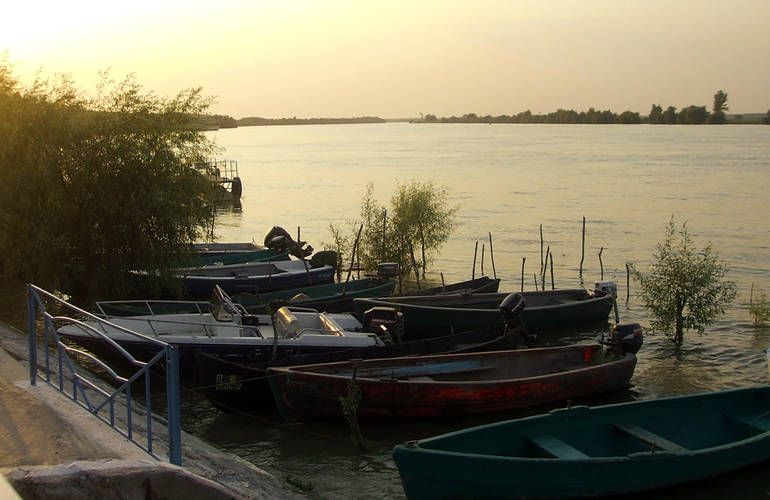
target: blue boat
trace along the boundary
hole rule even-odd
[[[298,261],[289,260],[271,262],[253,263],[246,272],[242,271],[232,272],[229,266],[206,266],[206,268],[191,269],[177,275],[181,280],[189,294],[194,297],[209,297],[212,293],[215,286],[219,286],[223,291],[230,295],[238,293],[255,293],[322,284],[334,283],[334,267],[327,265],[313,267],[308,261]]]
[[[560,499],[589,498],[647,491],[712,477],[770,459],[770,386],[755,387],[594,407],[576,406],[541,415],[480,426],[396,446],[392,452],[407,496],[411,500],[460,498],[526,499]]]

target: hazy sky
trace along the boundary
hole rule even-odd
[[[630,110],[647,115],[653,103],[680,108],[693,104],[711,107],[716,90],[726,91],[731,113],[766,112],[770,107],[770,0],[466,0],[243,0],[65,1],[5,0],[0,8],[0,51],[7,49],[18,75],[69,73],[80,88],[91,90],[100,70],[108,69],[118,79],[132,72],[147,89],[169,96],[182,89],[200,86],[217,100],[211,111],[236,117],[347,117],[368,115],[392,118],[431,113],[441,116],[514,114],[528,109],[543,114],[560,108]]]

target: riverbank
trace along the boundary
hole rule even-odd
[[[300,500],[306,497],[266,472],[235,456],[227,454],[186,433],[182,433],[182,468],[156,460],[107,426],[66,396],[45,383],[30,385],[25,334],[0,321],[0,471],[23,499],[70,499],[139,497],[177,499],[263,499]]]

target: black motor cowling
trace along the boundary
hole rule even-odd
[[[387,343],[401,343],[403,338],[403,313],[392,307],[372,307],[364,312],[362,320],[363,330],[366,332],[374,333],[381,337]]]
[[[641,325],[637,323],[623,323],[615,325],[611,333],[610,340],[605,343],[621,354],[629,353],[636,354],[640,349],[643,343],[643,337]]]
[[[518,328],[519,334],[528,347],[532,347],[538,342],[538,336],[528,331],[524,323],[521,318],[521,314],[526,306],[526,303],[523,295],[519,293],[509,293],[499,305],[499,310],[503,316],[505,332],[509,333]]]

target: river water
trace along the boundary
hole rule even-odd
[[[671,217],[685,223],[699,248],[709,242],[730,267],[729,278],[737,282],[739,292],[731,309],[702,335],[688,333],[683,347],[677,351],[663,335],[648,330],[630,390],[593,400],[589,404],[693,393],[769,383],[764,351],[770,344],[770,328],[753,324],[747,308],[751,293],[770,293],[770,126],[618,126],[427,124],[388,123],[372,125],[247,127],[210,133],[228,159],[237,160],[243,185],[242,211],[223,211],[217,218],[216,233],[223,241],[258,241],[275,225],[281,225],[319,249],[330,239],[329,222],[345,228],[359,215],[361,198],[370,182],[380,203],[387,206],[397,183],[429,181],[448,188],[452,205],[458,206],[458,227],[433,261],[433,278],[442,273],[448,283],[481,274],[481,250],[484,246],[484,273],[502,278],[501,290],[519,291],[522,261],[525,257],[525,289],[532,289],[540,264],[540,234],[553,255],[556,288],[591,287],[601,277],[618,282],[621,320],[649,325],[650,317],[638,300],[634,282],[626,289],[626,262],[646,269]],[[185,416],[186,429],[268,470],[311,488],[311,495],[318,498],[403,498],[403,492],[389,451],[395,443],[524,413],[422,422],[362,422],[362,431],[369,447],[363,454],[354,450],[344,421],[286,425],[268,409],[258,417],[218,413],[204,401],[195,401]],[[768,496],[770,483],[766,465],[668,493],[683,498],[693,494],[708,498]],[[592,340],[611,326],[604,323],[543,336],[542,346]],[[583,216],[587,220],[582,282],[580,276]],[[494,265],[489,255],[491,233]]]
[[[242,209],[220,211],[214,230],[221,241],[255,241],[260,243],[273,225],[282,226],[320,250],[330,240],[329,223],[344,227],[359,216],[361,197],[370,182],[380,203],[387,206],[397,183],[430,181],[449,189],[451,204],[458,207],[457,228],[432,263],[432,278],[453,282],[484,273],[502,278],[501,292],[520,290],[522,260],[526,257],[524,287],[531,291],[540,265],[540,232],[553,257],[556,288],[592,287],[599,276],[618,282],[620,319],[649,325],[650,317],[636,296],[635,282],[626,288],[626,263],[632,262],[646,269],[671,217],[684,222],[699,248],[709,242],[731,269],[728,277],[738,284],[738,295],[731,309],[702,335],[687,333],[679,351],[662,335],[647,331],[630,390],[581,402],[592,404],[684,394],[770,383],[764,352],[770,345],[770,327],[754,325],[748,311],[749,294],[770,293],[770,126],[638,126],[427,124],[388,124],[246,127],[207,133],[223,148],[221,157],[238,161],[243,187]],[[283,423],[267,401],[264,413],[254,416],[221,413],[195,394],[184,393],[183,429],[294,483],[303,485],[313,498],[403,498],[403,491],[390,452],[395,443],[532,412],[416,422],[361,422],[367,450],[360,453],[353,445],[345,422]],[[665,493],[676,498],[766,498],[770,493],[768,463],[748,470]],[[602,323],[542,335],[542,346],[591,341],[612,326]],[[583,281],[580,276],[583,216],[586,220]],[[494,262],[489,255],[491,233]],[[472,265],[478,244],[476,268]]]

